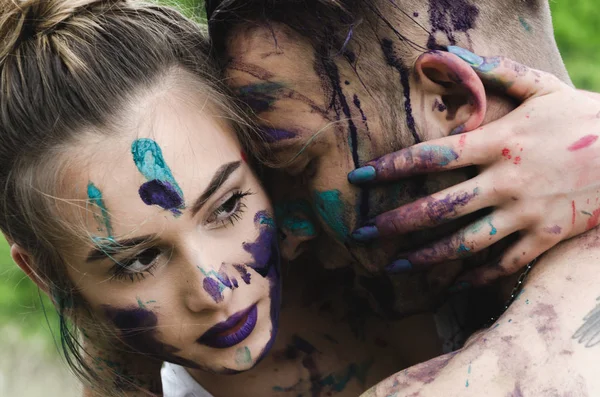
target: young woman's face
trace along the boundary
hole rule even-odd
[[[73,188],[70,196],[85,202],[76,214],[85,221],[89,244],[81,244],[66,255],[69,275],[90,307],[115,326],[122,340],[134,349],[157,358],[190,367],[225,373],[249,369],[267,352],[275,337],[280,303],[279,257],[276,232],[269,200],[245,159],[240,145],[233,132],[211,115],[208,105],[192,90],[167,88],[147,96],[128,112],[131,125],[119,125],[124,131],[103,136],[91,134],[75,146],[69,168],[69,183]],[[75,222],[72,212],[65,215],[71,222]]]

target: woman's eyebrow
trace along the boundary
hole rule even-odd
[[[218,169],[210,182],[207,187],[194,203],[192,207],[191,212],[192,217],[196,215],[197,213],[214,193],[225,183],[232,173],[240,167],[241,163],[240,161],[235,161],[223,165]]]
[[[106,239],[97,245],[98,247],[90,251],[86,259],[86,262],[92,262],[105,259],[136,246],[146,243],[154,239],[154,235],[147,235],[134,238],[117,241],[110,239]]]

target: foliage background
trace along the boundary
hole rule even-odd
[[[43,395],[52,396],[56,395],[67,396],[66,387],[61,381],[68,376],[64,370],[54,364],[58,362],[56,346],[51,336],[55,333],[56,316],[50,303],[18,269],[10,260],[8,247],[5,241],[0,238],[0,333],[0,395],[41,395],[35,385],[40,384],[39,391],[44,390]],[[556,38],[573,81],[577,87],[600,92],[600,8],[596,0],[556,0],[551,3],[556,33]],[[168,5],[176,5],[200,21],[204,20],[203,2],[198,0],[161,0]],[[72,380],[66,380],[73,395],[78,393],[73,387]],[[14,378],[22,378],[22,383]]]

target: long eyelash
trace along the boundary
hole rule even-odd
[[[128,278],[131,282],[138,281],[145,279],[147,274],[154,276],[153,272],[158,264],[158,260],[155,260],[151,266],[146,269],[142,272],[130,272],[126,266],[118,262],[111,270],[112,274],[109,280],[113,280],[118,281],[124,280]]]
[[[244,191],[246,192],[238,191],[234,192],[230,199],[235,199],[237,202],[239,199],[239,204],[237,210],[233,213],[226,219],[220,221],[222,226],[227,227],[227,224],[235,225],[237,221],[241,220],[242,215],[247,207],[243,201],[244,198],[254,194],[251,190]]]

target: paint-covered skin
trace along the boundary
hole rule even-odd
[[[146,205],[157,205],[172,212],[176,215],[181,215],[180,209],[186,208],[182,190],[177,183],[169,167],[163,157],[161,147],[152,139],[143,138],[137,139],[132,143],[131,150],[133,156],[133,160],[139,171],[148,181],[140,186],[139,193],[142,200]]]
[[[143,117],[144,122],[134,119],[129,122],[145,127],[104,137],[101,143],[83,139],[68,150],[78,154],[103,153],[102,159],[74,164],[73,175],[66,197],[87,200],[87,205],[80,206],[75,218],[65,214],[65,222],[84,221],[74,227],[87,227],[84,240],[65,255],[69,273],[87,307],[117,335],[115,346],[158,361],[162,360],[184,365],[192,371],[230,374],[251,369],[268,353],[277,334],[281,295],[277,231],[270,202],[256,177],[243,157],[240,143],[232,129],[198,110],[206,100],[189,84],[169,83],[170,90],[155,95],[148,92],[132,103],[150,102],[154,114],[148,119],[137,113],[123,110],[130,117]],[[214,326],[249,308],[253,308],[252,325],[246,332],[238,333],[238,324],[233,324],[217,337],[236,341],[234,346],[203,343],[202,336]],[[251,360],[235,361],[235,351],[243,344],[250,352]],[[119,169],[119,178],[114,177],[114,169]],[[177,80],[181,74],[168,77]]]
[[[441,98],[418,96],[419,86],[411,64],[403,58],[404,50],[394,39],[391,31],[382,32],[377,56],[373,56],[369,67],[378,68],[383,71],[379,79],[370,84],[383,84],[391,89],[374,96],[360,81],[364,72],[359,59],[352,63],[353,54],[349,52],[334,60],[317,48],[311,49],[306,39],[278,24],[240,28],[243,35],[231,41],[228,71],[228,80],[234,90],[241,87],[247,92],[250,86],[277,88],[269,92],[269,105],[254,109],[265,128],[277,131],[291,131],[295,136],[284,139],[267,140],[273,163],[283,167],[282,172],[275,170],[266,187],[278,187],[272,191],[274,197],[282,196],[281,189],[289,189],[292,199],[309,202],[313,212],[308,218],[317,220],[317,228],[309,235],[284,230],[285,239],[282,252],[287,260],[299,255],[296,247],[308,247],[307,242],[327,268],[357,265],[371,272],[377,272],[396,258],[398,253],[456,229],[453,225],[425,235],[414,234],[396,241],[378,241],[368,244],[358,244],[351,236],[352,231],[379,214],[427,193],[432,193],[467,177],[464,173],[448,173],[443,176],[417,177],[398,184],[358,188],[348,184],[346,174],[377,156],[446,134],[445,127],[426,121],[430,113],[423,111],[436,105],[436,112],[448,118],[452,130],[463,123],[441,105]],[[412,312],[416,306],[422,308],[437,298],[422,293],[423,279],[417,278],[397,280],[396,287],[406,295],[417,296],[416,301],[402,300],[398,308]],[[430,161],[443,156],[450,164],[458,154],[432,147],[429,153],[423,153],[423,161]],[[355,29],[353,34],[369,35],[366,26]],[[278,47],[274,45],[273,34],[277,39]],[[428,129],[418,128],[427,123]]]
[[[404,364],[409,359],[393,340],[387,336],[390,332],[401,336],[404,332],[401,322],[385,322],[368,309],[368,303],[352,290],[353,272],[346,268],[330,273],[317,268],[317,264],[305,264],[301,266],[289,266],[282,271],[286,302],[280,314],[279,332],[271,351],[254,370],[238,374],[234,377],[223,375],[207,374],[198,381],[214,395],[242,395],[252,397],[272,396],[295,397],[300,396],[328,396],[351,397],[359,395],[380,379]],[[237,348],[234,355],[237,362],[246,362],[253,353],[242,346]],[[361,315],[365,317],[360,325],[350,321],[348,317],[360,315],[356,309],[361,304],[365,310]]]
[[[96,221],[98,225],[98,232],[106,231],[106,239],[112,239],[113,235],[112,227],[109,213],[107,209],[102,196],[102,192],[90,181],[87,187],[87,197],[91,204],[97,207],[100,213],[97,217],[95,214]]]
[[[522,291],[507,312],[488,329],[475,334],[460,351],[445,355],[399,372],[365,393],[364,397],[415,396],[478,396],[483,395],[495,397],[514,396],[542,396],[551,395],[596,396],[600,391],[600,381],[595,374],[599,366],[600,330],[596,263],[600,255],[600,233],[596,230],[562,244],[540,259],[529,276]]]
[[[352,233],[355,240],[364,242],[436,227],[467,216],[487,207],[498,207],[491,215],[478,220],[437,242],[403,252],[400,259],[403,267],[396,260],[387,268],[395,273],[429,268],[438,263],[470,256],[517,232],[522,231],[521,241],[489,267],[476,270],[464,280],[478,284],[489,282],[498,277],[516,272],[536,257],[562,240],[575,236],[597,226],[600,220],[600,212],[597,208],[600,197],[595,187],[600,182],[582,163],[596,164],[598,134],[566,133],[568,120],[559,119],[549,128],[546,124],[550,111],[538,111],[540,106],[555,107],[564,102],[563,95],[573,99],[576,104],[570,111],[579,115],[582,123],[593,131],[593,125],[600,123],[597,111],[600,102],[595,98],[576,91],[549,75],[525,67],[505,58],[485,58],[453,46],[450,51],[466,61],[487,81],[497,85],[499,81],[508,94],[526,102],[506,119],[462,135],[445,138],[422,144],[383,156],[350,173],[350,183],[372,185],[381,182],[387,183],[423,173],[445,171],[473,165],[479,165],[485,172],[464,183],[380,215]],[[519,133],[504,124],[516,119],[525,120],[535,126],[526,132],[519,126]],[[544,131],[544,140],[554,139],[541,153],[535,135],[539,129]],[[565,178],[565,172],[572,176]]]

